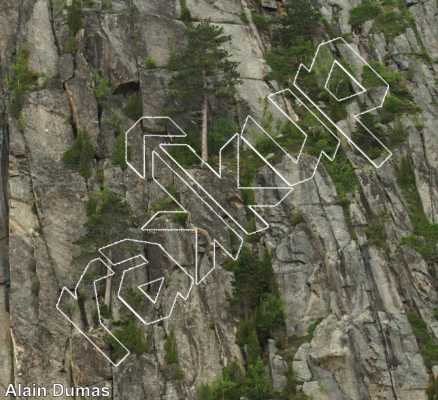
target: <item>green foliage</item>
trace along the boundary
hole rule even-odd
[[[248,384],[246,395],[251,399],[258,400],[263,400],[267,398],[272,391],[272,385],[268,378],[266,374],[266,368],[261,358],[259,356],[256,361],[248,366],[247,376],[247,380]]]
[[[169,334],[167,339],[164,345],[165,353],[166,351],[164,358],[165,363],[169,364],[173,364],[178,362],[178,354],[177,350],[175,346],[176,337],[175,334],[175,330],[173,324],[170,324],[169,329]]]
[[[78,49],[76,44],[76,40],[74,36],[70,36],[66,42],[62,51],[62,55],[75,51]]]
[[[359,188],[359,181],[351,165],[344,154],[340,153],[335,158],[333,162],[332,162],[322,157],[322,161],[334,184],[340,201],[338,204],[343,207],[350,229],[350,233],[355,240],[356,234],[351,222],[350,211],[350,201],[346,195],[355,191]]]
[[[249,23],[249,21],[245,12],[242,12],[240,16],[241,21],[245,23]]]
[[[128,104],[123,108],[123,112],[130,118],[134,120],[138,120],[142,117],[143,113],[142,100],[140,92],[134,92],[129,99]]]
[[[357,28],[360,25],[367,21],[372,19],[381,14],[382,10],[380,6],[371,2],[367,2],[359,6],[350,9],[350,17],[349,22],[353,28]]]
[[[137,288],[136,290],[132,289],[133,288],[128,288],[124,294],[124,297],[127,302],[133,309],[138,311],[140,309],[141,303],[145,296],[143,291]]]
[[[29,267],[32,272],[36,272],[36,259],[32,257],[33,258],[29,259]]]
[[[437,246],[438,242],[438,223],[431,223],[424,212],[422,204],[406,159],[403,156],[398,177],[398,182],[408,203],[408,211],[413,228],[413,234],[402,238],[402,243],[410,245],[426,259],[432,261],[438,258]]]
[[[155,59],[152,55],[148,55],[145,60],[146,68],[151,69],[156,68],[156,61]]]
[[[53,0],[53,8],[54,16],[56,16],[60,15],[65,7],[65,0]]]
[[[23,44],[19,49],[16,57],[11,67],[13,74],[13,78],[8,82],[8,86],[12,89],[13,93],[12,114],[16,119],[20,119],[21,111],[23,106],[22,101],[24,92],[28,89],[30,85],[35,84],[38,78],[38,73],[29,70],[28,65],[28,61],[30,53],[29,49]]]
[[[126,154],[129,162],[131,156],[132,149],[130,145],[128,145],[127,154],[125,148],[126,143],[125,142],[125,135],[119,134],[121,135],[117,136],[111,156],[111,160],[115,165],[119,165],[124,172],[127,169]]]
[[[223,268],[228,270],[234,273],[234,279],[232,283],[233,289],[233,298],[228,299],[233,311],[237,311],[248,319],[250,312],[260,304],[264,294],[273,293],[279,297],[278,287],[274,277],[271,258],[268,250],[266,249],[262,260],[255,259],[251,252],[248,249],[244,249],[236,261],[230,261],[223,265]]]
[[[233,230],[229,228],[228,227],[228,231],[230,239],[230,246],[233,252],[237,252],[236,240],[237,236],[234,230]]]
[[[403,2],[399,2],[399,9],[396,11],[391,10],[380,14],[375,18],[375,22],[370,32],[383,32],[385,36],[386,40],[392,40],[396,36],[400,34],[405,32],[408,27],[415,27],[415,22],[413,16]]]
[[[162,201],[157,202],[154,206],[152,210],[156,212],[172,210],[173,206],[173,200],[170,196]]]
[[[171,106],[163,111],[165,115],[174,116],[181,116],[198,110],[200,104],[203,109],[207,100],[216,100],[224,106],[232,106],[237,104],[235,85],[242,83],[237,69],[238,63],[228,59],[232,55],[221,46],[231,41],[231,36],[223,35],[224,28],[214,25],[209,19],[201,22],[195,26],[187,26],[185,33],[189,39],[184,53],[172,55],[172,67],[178,72],[173,75],[168,84],[169,89],[168,98]],[[208,107],[202,117],[208,118]],[[208,160],[208,154],[203,154],[204,161]]]
[[[213,121],[213,127],[208,132],[208,144],[209,154],[218,155],[219,151],[225,144],[238,130],[238,126],[236,122],[230,119],[226,118],[214,118]]]
[[[134,321],[130,320],[128,324],[123,326],[119,329],[116,329],[113,334],[131,353],[136,354],[140,354],[144,353],[149,352],[150,348],[147,342],[144,337],[141,327],[137,327]],[[113,349],[111,356],[111,359],[114,361],[124,356],[125,355],[125,351],[116,341],[112,336],[108,335],[107,339]]]
[[[414,64],[410,63],[408,69],[406,73],[406,80],[412,81],[414,77],[414,70],[413,65]]]
[[[70,318],[71,318],[77,307],[77,306],[70,302],[66,305],[66,311]]]
[[[374,245],[378,247],[382,247],[384,245],[385,239],[385,235],[380,226],[376,225],[377,226],[373,226],[364,228],[364,233],[367,235],[368,239],[365,243],[369,245]]]
[[[292,215],[291,219],[291,223],[294,227],[295,226],[300,223],[304,221],[304,220],[301,214],[300,213],[296,213]]]
[[[92,146],[87,132],[85,127],[79,131],[74,142],[72,146],[67,150],[62,159],[65,163],[68,166],[75,171],[80,173],[87,182],[91,175],[91,162],[94,156],[95,151],[93,146]]]
[[[401,143],[403,143],[406,139],[406,133],[404,130],[402,123],[400,119],[396,119],[394,122],[394,127],[389,133],[389,137],[391,141],[392,147],[396,146]]]
[[[313,7],[310,2],[303,0],[293,0],[287,3],[290,5],[286,8],[286,12],[280,19],[281,26],[279,30],[281,34],[281,43],[273,47],[272,51],[267,53],[266,60],[273,70],[264,79],[275,79],[282,83],[284,86],[288,86],[290,81],[294,78],[299,64],[302,63],[306,64],[311,61],[314,53],[311,37],[317,31],[320,24],[320,15]]]
[[[35,275],[33,284],[31,288],[32,293],[36,296],[38,296],[39,292],[40,283],[39,280],[38,276],[36,276]]]
[[[116,193],[111,192],[107,187],[102,190],[103,191],[91,193],[86,205],[87,221],[83,224],[86,230],[85,234],[73,243],[80,245],[83,250],[80,255],[74,258],[73,262],[80,262],[90,259],[98,254],[98,249],[109,243],[113,243],[126,237],[129,229],[137,226],[137,221],[132,212],[130,204]],[[134,250],[128,244],[124,250]]]
[[[428,399],[432,400],[436,400],[438,397],[438,379],[436,379],[433,377],[432,379],[431,377],[431,382],[429,386],[426,390],[426,394],[428,395]]]
[[[285,309],[282,299],[271,293],[266,296],[266,299],[262,300],[258,308],[256,313],[257,331],[260,335],[266,336],[268,333],[272,335],[273,330],[284,325],[285,321],[284,313]]]
[[[310,38],[310,36],[314,34],[320,22],[320,15],[314,8],[311,3],[304,0],[290,0],[288,4],[286,15],[282,17],[280,21],[283,27],[280,31],[282,35],[282,42],[288,47],[292,47],[295,43],[297,37]]]
[[[181,20],[185,21],[183,20],[189,21],[193,19],[190,11],[188,7],[187,8],[186,0],[180,0],[181,12]]]
[[[373,62],[369,65],[388,83],[391,93],[387,96],[383,105],[383,110],[379,111],[382,123],[390,122],[397,115],[405,113],[415,113],[420,111],[420,108],[414,104],[410,102],[413,98],[408,89],[400,71],[388,71],[385,65],[381,64],[378,62]],[[384,84],[380,78],[367,66],[364,66],[362,73],[362,83],[364,87],[368,89],[375,86],[383,86]]]
[[[19,131],[23,133],[24,133],[25,129],[25,122],[26,120],[24,116],[22,115],[20,115],[19,120]]]
[[[170,155],[179,163],[183,166],[198,164],[200,161],[196,155],[201,156],[201,150],[197,136],[192,127],[189,123],[184,130],[188,136],[185,138],[177,138],[174,143],[177,144],[185,144],[190,146],[194,149],[195,153],[192,152],[188,147],[184,146],[175,146],[168,149]]]
[[[260,15],[254,12],[251,13],[252,20],[256,26],[259,30],[266,30],[268,29],[270,25],[270,21],[267,21],[263,15]]]
[[[338,197],[342,199],[347,193],[353,192],[359,188],[359,181],[351,165],[348,161],[345,155],[339,153],[332,162],[324,158],[322,158],[323,163],[332,179],[338,193]]]
[[[103,108],[108,106],[108,102],[104,99],[113,92],[109,86],[108,87],[109,79],[110,78],[104,77],[100,77],[99,73],[97,69],[95,69],[94,72],[94,84],[95,82],[94,91],[99,109],[102,110]]]
[[[4,124],[4,116],[2,112],[0,112],[0,128],[3,128]]]
[[[81,0],[73,0],[71,5],[69,8],[69,12],[67,18],[67,23],[69,27],[72,36],[75,36],[76,34],[83,26],[82,18],[81,13],[82,9],[81,8]]]
[[[198,393],[200,400],[233,400],[241,398],[245,395],[247,386],[247,379],[240,366],[236,357],[235,357],[227,369],[224,365],[221,375],[211,385],[205,384],[196,388],[196,392]]]
[[[180,212],[179,212],[172,214],[172,221],[177,223],[183,226],[185,226],[186,214],[187,216],[186,212],[182,212],[184,211]]]
[[[114,130],[116,136],[120,135],[121,134],[123,129],[121,123],[123,118],[121,116],[114,112],[112,112],[111,115],[111,117],[105,119],[105,121],[111,124]]]
[[[342,106],[342,104],[333,97],[331,95],[329,102],[329,107],[328,114],[332,121],[336,123],[343,119],[347,118],[347,113],[346,109]]]
[[[407,315],[408,320],[410,323],[423,357],[424,362],[427,368],[430,369],[435,365],[438,364],[438,346],[433,339],[428,331],[426,322],[417,314],[413,312],[408,312]]]
[[[182,380],[183,378],[183,374],[182,369],[180,365],[181,364],[176,364],[173,371],[172,378],[175,380]]]
[[[105,303],[101,302],[99,306],[100,313],[101,317],[105,319],[109,319],[110,317],[110,312],[108,307]]]

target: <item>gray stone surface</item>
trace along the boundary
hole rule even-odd
[[[70,33],[64,17],[56,16],[52,26],[46,0],[19,2],[5,0],[0,5],[0,52],[2,77],[10,67],[16,47],[23,42],[31,47],[31,68],[61,77],[48,88],[25,93],[22,125],[9,114],[7,122],[9,133],[9,227],[10,315],[0,300],[0,320],[9,322],[0,324],[0,388],[5,386],[12,371],[9,332],[13,343],[14,381],[20,383],[108,386],[114,399],[173,399],[196,398],[195,387],[214,380],[235,357],[244,366],[244,355],[235,342],[238,322],[230,312],[227,298],[232,297],[232,274],[218,266],[200,286],[194,287],[188,302],[177,301],[173,316],[160,325],[141,329],[152,350],[148,353],[132,355],[115,370],[88,344],[54,307],[62,286],[74,287],[84,267],[70,262],[79,250],[73,242],[84,233],[85,203],[90,193],[104,185],[127,199],[143,224],[153,205],[167,196],[151,178],[150,155],[161,139],[147,138],[147,180],[140,179],[130,170],[124,171],[109,158],[116,138],[133,124],[122,111],[133,91],[140,90],[145,115],[158,115],[168,102],[166,85],[173,72],[164,69],[171,50],[173,32],[178,52],[185,47],[184,23],[173,18],[180,15],[180,1],[136,1],[137,12],[133,14],[128,0],[113,0],[111,9],[99,14],[96,7],[84,13],[84,29],[76,36],[80,51],[57,58],[55,40],[62,48]],[[299,346],[292,365],[304,393],[316,399],[396,399],[425,400],[429,377],[405,311],[416,310],[438,338],[438,323],[433,316],[437,302],[435,267],[408,245],[399,246],[402,238],[414,232],[406,201],[397,179],[402,155],[407,159],[425,214],[431,221],[438,222],[437,155],[437,109],[436,64],[404,54],[421,51],[411,27],[388,42],[383,34],[370,33],[372,20],[362,25],[362,38],[353,32],[354,47],[366,60],[384,62],[387,53],[398,53],[386,64],[388,69],[406,71],[411,64],[414,78],[405,84],[422,111],[414,118],[401,116],[407,142],[392,148],[393,158],[377,170],[344,143],[344,149],[358,180],[358,186],[345,195],[350,201],[349,207],[341,207],[335,184],[321,163],[313,179],[295,187],[282,204],[259,211],[271,227],[259,234],[262,243],[253,246],[260,254],[267,245],[285,307],[287,334],[304,335],[311,324],[323,316],[310,341]],[[227,48],[239,65],[244,83],[237,88],[240,97],[248,101],[255,119],[260,122],[262,108],[258,100],[281,88],[262,79],[269,70],[264,58],[270,47],[268,32],[258,32],[254,24],[242,24],[240,13],[250,14],[250,3],[228,0],[186,0],[192,16],[202,19],[210,17],[233,37]],[[198,254],[193,252],[193,237],[187,232],[149,232],[146,237],[162,244],[189,270],[193,270],[194,255],[200,258],[201,275],[211,269],[211,244],[205,234],[200,239],[202,246]],[[71,113],[77,127],[86,126],[100,157],[93,162],[93,175],[88,183],[64,165],[62,157],[75,140],[72,126],[64,122]],[[193,168],[190,172],[244,224],[247,218],[235,180],[227,175],[220,183],[207,171]],[[435,1],[419,2],[410,0],[418,32],[431,58],[437,59]],[[350,33],[349,13],[360,1],[320,0],[322,14],[341,33]],[[298,165],[286,156],[275,166],[291,183],[311,177],[317,158],[305,154]],[[176,346],[184,378],[179,381],[172,379],[173,366],[165,364],[164,344],[172,322],[177,332]],[[95,68],[110,80],[113,95],[109,96],[109,106],[98,116],[92,73]],[[285,362],[275,350],[275,336],[268,341],[267,368],[277,389],[283,388]],[[160,133],[160,126],[144,122],[132,130],[132,164],[142,166],[142,142],[144,133]],[[168,273],[170,289],[188,284],[153,252],[147,255],[153,262],[148,274]],[[279,187],[283,182],[266,166],[256,173],[254,184]],[[257,204],[277,204],[284,194],[283,190],[264,190],[255,192]],[[170,178],[181,192],[181,202],[191,205],[187,190],[164,167],[159,174],[165,185]],[[358,102],[347,106],[347,118],[338,123],[347,131],[353,131]],[[173,298],[167,295],[147,311],[156,316],[168,309]],[[382,98],[381,88],[361,98],[368,106]],[[361,65],[349,56],[345,46],[337,47],[350,65],[360,71]],[[199,210],[200,217],[187,218],[185,227],[200,224],[207,214]],[[106,120],[114,114],[121,115],[121,133]],[[179,226],[165,216],[156,223],[161,229]],[[144,59],[150,54],[157,60],[157,69],[145,69]],[[371,227],[382,233],[384,246],[374,245]],[[2,97],[1,111],[11,109],[8,95]],[[293,226],[290,222],[293,214],[300,214],[303,221]],[[143,270],[131,283],[143,283],[146,274]],[[2,275],[0,285],[1,300],[8,277]],[[91,314],[95,307],[90,297],[84,309]],[[206,232],[223,229],[212,220]],[[137,41],[137,59],[133,50],[132,31]],[[40,285],[37,297],[32,290],[38,277]],[[219,237],[230,244],[226,229]],[[143,240],[142,231],[132,231],[133,236]],[[239,121],[242,127],[246,114],[240,110]],[[102,338],[99,343],[106,352],[110,349]],[[97,177],[97,170],[103,170],[103,183]],[[120,317],[123,310],[114,308],[114,315]],[[383,125],[389,133],[392,124]],[[115,299],[117,285],[111,288]]]
[[[34,71],[43,72],[49,77],[54,77],[57,73],[57,64],[58,56],[53,33],[50,21],[49,9],[50,5],[48,0],[40,0],[35,3],[33,10],[32,16],[27,25],[28,34],[27,35],[27,44],[30,51],[29,62],[29,68]]]
[[[286,383],[285,371],[287,370],[287,363],[283,360],[276,354],[277,350],[275,346],[275,341],[269,338],[268,343],[268,354],[269,358],[270,374],[273,381],[273,386],[274,390],[278,390],[282,391]]]
[[[423,43],[431,58],[435,61],[438,57],[438,27],[436,21],[437,4],[431,0],[426,1],[417,3],[410,7],[410,11],[414,16],[417,30]]]
[[[155,59],[157,67],[163,68],[166,64],[172,52],[182,52],[186,45],[186,40],[184,35],[185,27],[183,22],[161,16],[143,15],[141,14],[136,16],[135,23],[135,32],[137,40],[138,62],[141,67],[146,68],[145,58],[151,56]]]
[[[186,2],[188,7],[191,12],[192,16],[201,19],[211,18],[211,20],[215,22],[232,21],[237,23],[241,23],[239,16],[242,12],[243,8],[241,3],[233,0],[187,0]]]
[[[98,107],[94,91],[94,85],[93,72],[82,53],[77,53],[75,60],[75,73],[74,78],[67,81],[65,85],[71,110],[72,117],[78,129],[86,128],[88,134],[91,142],[95,149],[97,154],[100,154],[99,131]]]

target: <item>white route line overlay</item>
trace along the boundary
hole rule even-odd
[[[319,44],[309,69],[304,64],[300,64],[292,85],[349,141],[374,167],[379,168],[392,156],[392,152],[360,121],[359,116],[365,114],[382,107],[389,90],[389,85],[343,38],[339,37]],[[269,95],[268,99],[284,116],[298,128],[305,138],[297,159],[293,157],[283,148],[250,116],[246,118],[245,123],[240,134],[236,133],[219,151],[219,173],[206,163],[204,165],[219,178],[222,179],[222,151],[232,140],[237,139],[237,177],[238,189],[267,190],[287,189],[288,191],[276,204],[260,205],[252,205],[248,206],[263,223],[264,227],[253,232],[253,234],[267,229],[269,225],[255,210],[255,208],[276,207],[289,195],[295,186],[313,178],[323,153],[331,161],[333,161],[340,145],[340,140],[309,108],[288,89],[285,89]],[[215,269],[216,253],[216,243],[231,259],[236,260],[243,245],[243,237],[236,232],[210,205],[203,201],[196,191],[182,178],[180,174],[170,167],[157,152],[152,151],[152,168],[153,180],[180,206],[183,211],[157,211],[141,229],[145,231],[186,231],[195,233],[195,243],[197,248],[198,229],[148,229],[147,225],[160,214],[188,212],[157,180],[154,173],[154,161],[156,156],[171,169],[193,192],[211,210],[231,229],[241,241],[235,258],[215,239],[213,249],[213,268],[198,282],[198,257],[195,257],[196,280],[170,256],[160,244],[130,239],[126,239],[103,247],[98,250],[113,266],[139,257],[145,262],[123,271],[122,277],[117,296],[134,314],[144,325],[149,325],[170,317],[178,296],[187,300],[194,284],[198,285]],[[379,165],[372,160],[317,106],[297,84],[297,79],[302,68],[311,73],[320,48],[338,40],[342,41],[368,68],[375,73],[386,87],[381,103],[375,107],[353,116],[389,154]],[[149,262],[141,255],[113,264],[101,250],[128,240],[130,241],[157,245],[190,278],[191,284],[185,298],[179,291],[176,295],[168,316],[148,323],[121,297],[120,293],[126,272],[145,265]],[[311,177],[292,184],[279,172],[255,148],[244,136],[244,131],[249,120],[256,124],[261,131],[275,142],[280,150],[290,157],[296,165],[299,161],[308,136],[286,113],[272,98],[288,91],[338,140],[338,144],[331,159],[324,151],[321,151]],[[102,259],[98,258],[93,260],[87,265],[76,286],[73,295],[67,287],[63,288],[56,307],[102,355],[116,367],[122,363],[131,352],[105,327],[101,321],[100,310],[97,295],[96,282],[116,274]],[[128,352],[122,359],[115,363],[59,308],[59,304],[64,293],[68,292],[77,302],[77,289],[82,280],[85,273],[91,263],[98,260],[106,266],[110,273],[93,281],[100,325]],[[128,166],[142,179],[146,179],[146,137],[167,138],[187,137],[186,133],[169,117],[143,116],[125,134],[125,159]],[[240,139],[248,146],[274,171],[285,184],[285,186],[277,187],[246,187],[240,186]],[[177,135],[143,135],[143,167],[141,173],[128,161],[128,135],[135,126],[143,119],[169,119],[181,133]],[[324,87],[335,100],[339,102],[366,92],[365,88],[336,60],[334,60]],[[335,64],[340,67],[361,90],[360,92],[339,100],[327,87]],[[159,144],[160,148],[185,174],[200,189],[246,234],[250,234],[203,188],[169,153],[165,148],[172,146],[185,146],[196,155],[198,159],[202,161],[191,146],[184,144],[169,144]],[[160,295],[165,277],[137,286],[154,305]],[[142,287],[161,280],[161,285],[154,300],[143,291]]]
[[[124,239],[110,245],[100,248],[99,251],[106,260],[112,265],[118,265],[138,258],[144,261],[140,264],[123,271],[120,285],[117,293],[117,297],[143,324],[148,325],[167,319],[171,316],[178,297],[180,297],[185,301],[187,301],[194,284],[194,279],[160,244],[151,242],[132,239]],[[185,273],[191,282],[186,297],[178,291],[175,297],[168,315],[150,322],[145,321],[129,304],[120,294],[124,279],[126,273],[137,268],[149,264],[143,255],[137,255],[127,259],[114,263],[104,254],[103,250],[127,241],[144,244],[149,244],[158,246],[166,255],[176,265]],[[67,288],[63,287],[61,294],[56,305],[56,307],[66,319],[70,321],[77,330],[114,366],[117,367],[129,356],[130,352],[112,333],[102,322],[97,292],[96,283],[97,282],[116,274],[101,258],[97,258],[90,261],[81,276],[75,287],[74,294]],[[126,355],[116,363],[115,363],[80,329],[68,315],[63,312],[59,306],[64,293],[68,292],[77,302],[78,298],[78,294],[77,290],[89,266],[93,263],[99,261],[108,269],[109,274],[94,280],[93,283],[100,326],[120,345],[127,351]],[[138,286],[144,295],[154,304],[155,304],[161,291],[165,277],[162,277]],[[140,288],[161,280],[161,284],[155,300],[154,300],[144,291]]]

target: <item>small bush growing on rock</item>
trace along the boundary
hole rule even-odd
[[[178,361],[178,353],[175,347],[176,336],[175,335],[175,330],[173,326],[173,324],[171,324],[169,328],[169,335],[164,345],[164,348],[166,352],[165,355],[164,359],[165,363],[170,364],[177,363]]]
[[[431,368],[438,363],[438,345],[434,341],[431,336],[427,328],[426,322],[417,314],[413,312],[408,312],[407,315],[408,320],[410,323],[423,357],[424,362],[427,368]]]
[[[130,320],[128,324],[119,329],[116,329],[113,334],[131,353],[136,354],[140,354],[148,352],[150,348],[147,342],[144,337],[141,327],[137,327],[134,321]],[[125,351],[113,337],[108,335],[107,339],[110,344],[112,348],[111,359],[114,361],[122,357],[126,354]]]
[[[116,139],[113,150],[111,155],[111,159],[112,161],[115,165],[119,165],[122,170],[125,171],[127,167],[125,147],[125,135],[119,135]],[[128,161],[130,160],[131,156],[131,147],[132,146],[128,145],[127,153],[127,157]]]
[[[356,28],[363,23],[374,18],[382,12],[382,10],[380,6],[376,4],[373,4],[369,1],[359,6],[355,7],[350,10],[350,17],[349,22],[353,28]]]
[[[172,215],[172,221],[177,223],[183,226],[185,225],[186,213],[181,211],[182,212],[177,212],[173,214]]]
[[[68,151],[67,150],[62,159],[65,163],[68,166],[75,171],[80,173],[87,182],[91,175],[91,162],[94,156],[95,151],[90,141],[86,128],[79,130],[75,141]]]
[[[71,318],[77,307],[72,303],[70,301],[66,306],[66,311],[67,313],[70,317]]]
[[[266,30],[269,28],[270,22],[265,19],[265,17],[254,12],[252,12],[251,15],[254,23],[259,30]]]
[[[142,103],[141,95],[140,92],[137,92],[133,93],[129,100],[127,105],[123,108],[123,112],[130,118],[134,120],[137,120],[141,118],[143,114]]]
[[[181,20],[191,20],[192,18],[191,12],[190,11],[188,7],[187,8],[186,0],[180,0],[181,12]]]
[[[77,50],[76,40],[74,36],[70,36],[65,44],[63,49],[62,51],[62,55],[72,52]]]
[[[150,55],[146,57],[145,62],[146,66],[148,69],[152,69],[156,67],[156,62],[155,58],[151,55]]]
[[[17,119],[19,119],[23,105],[22,106],[23,93],[28,89],[30,85],[36,83],[38,77],[38,73],[29,70],[28,65],[28,61],[30,53],[29,49],[23,44],[19,49],[15,60],[11,67],[13,71],[13,79],[8,83],[13,92],[12,114]]]
[[[120,135],[123,129],[121,122],[122,122],[122,117],[116,113],[114,112],[113,111],[110,118],[107,118],[103,121],[110,123],[112,126],[116,135]]]
[[[112,89],[108,86],[109,80],[107,77],[101,77],[99,74],[98,70],[94,70],[94,80],[95,84],[94,91],[98,105],[98,106],[101,111],[103,108],[108,106],[108,102],[104,100],[106,99],[105,98],[112,93]]]
[[[295,213],[291,218],[291,223],[294,227],[295,226],[301,222],[305,221],[304,220],[301,214],[297,213]]]
[[[69,9],[69,12],[67,18],[67,23],[69,27],[72,36],[75,36],[76,34],[83,26],[82,18],[81,13],[81,1],[79,0],[73,0],[71,5]]]
[[[181,364],[176,364],[174,368],[173,375],[172,373],[172,378],[176,380],[182,380],[183,378],[183,374],[182,369],[180,365]]]
[[[422,255],[426,260],[436,260],[438,257],[437,247],[438,241],[438,224],[430,222],[424,211],[422,203],[415,185],[414,179],[411,173],[406,159],[403,156],[398,176],[398,182],[409,205],[409,215],[413,228],[413,234],[403,237],[401,242],[410,246]]]
[[[412,81],[414,78],[414,70],[413,65],[414,64],[410,63],[406,74],[406,80]]]
[[[29,261],[29,267],[32,272],[36,272],[36,259],[32,257]]]

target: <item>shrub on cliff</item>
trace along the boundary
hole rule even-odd
[[[67,18],[67,23],[69,27],[72,36],[75,36],[76,34],[83,26],[82,18],[81,13],[81,1],[79,0],[73,0],[73,1],[69,9],[69,12]]]
[[[68,166],[75,171],[80,173],[87,182],[91,175],[91,162],[94,156],[95,151],[90,141],[86,128],[80,129],[75,140],[72,146],[67,150],[62,159],[65,163]]]
[[[130,118],[134,120],[137,120],[141,118],[143,114],[142,101],[140,92],[134,92],[129,99],[128,104],[123,108],[123,112]]]
[[[39,74],[28,69],[28,61],[30,53],[29,49],[24,44],[18,50],[16,58],[11,67],[13,71],[13,76],[8,85],[13,91],[12,113],[15,118],[19,119],[21,114],[23,93],[28,89],[30,85],[36,83]]]
[[[114,331],[114,335],[131,353],[136,354],[140,354],[148,352],[150,348],[147,342],[144,337],[141,327],[137,327],[134,321],[130,319],[130,322],[126,325],[121,328]],[[112,336],[108,335],[107,338],[113,350],[111,356],[112,360],[115,361],[125,355],[125,351],[119,344]]]

